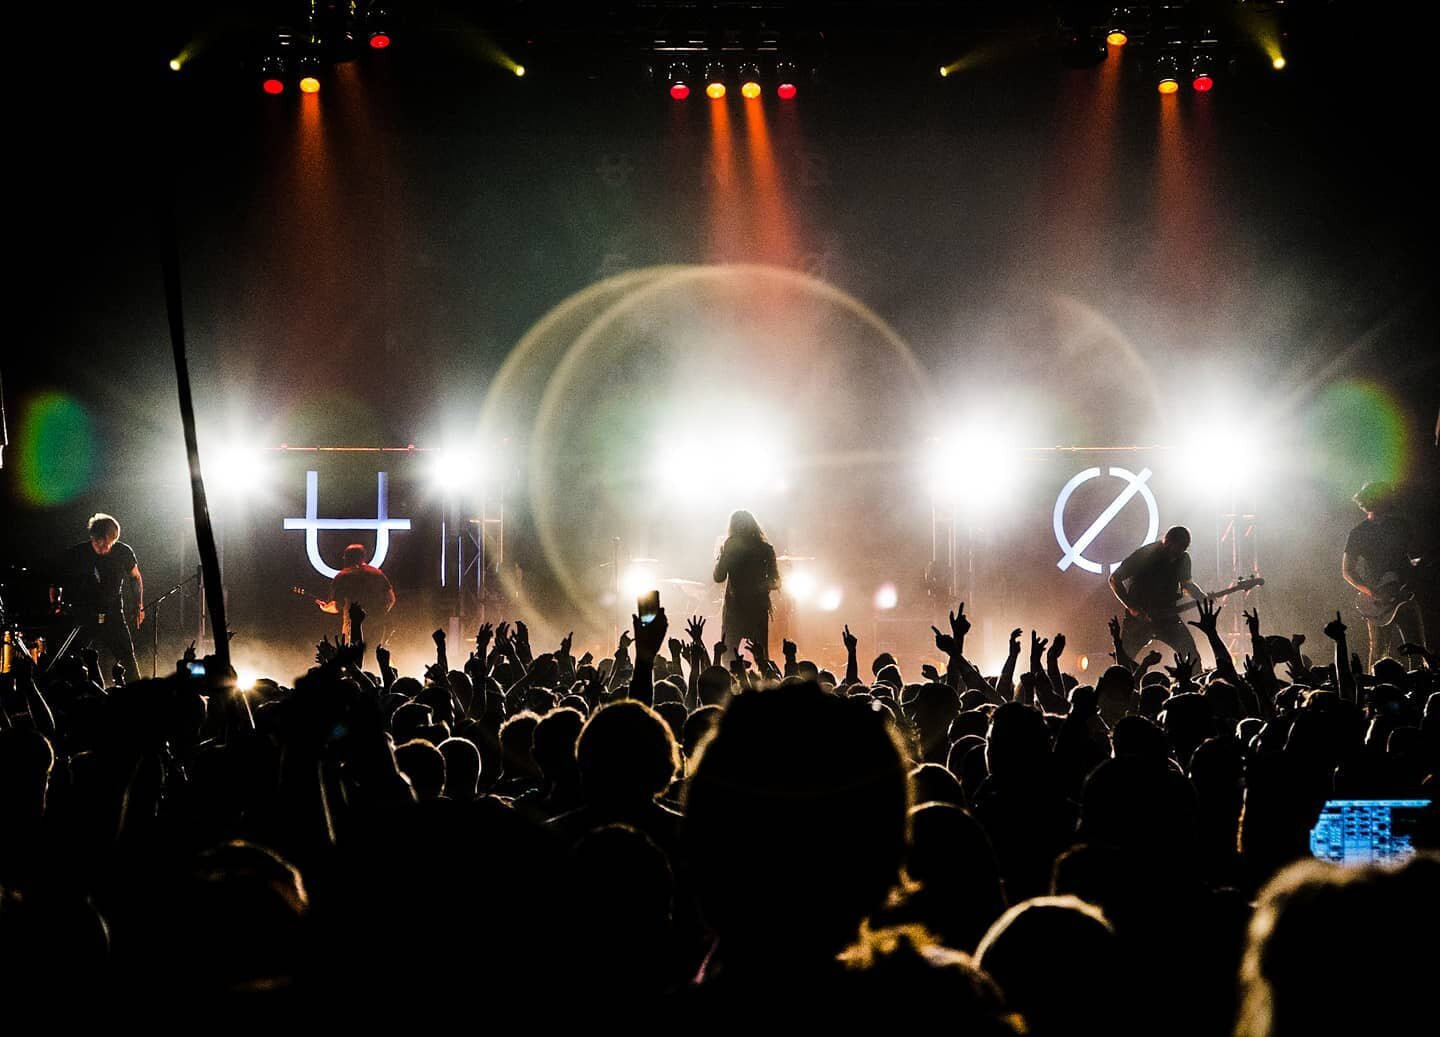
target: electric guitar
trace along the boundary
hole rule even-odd
[[[1380,626],[1387,626],[1393,623],[1400,608],[1415,599],[1415,592],[1399,573],[1387,572],[1378,583],[1374,595],[1357,594],[1355,607],[1363,618]]]
[[[1173,619],[1192,609],[1198,610],[1200,603],[1197,599],[1187,601],[1177,601],[1174,605],[1150,609],[1140,617],[1126,616],[1126,620],[1132,622],[1161,622]],[[1217,599],[1263,586],[1266,581],[1262,578],[1258,576],[1238,581],[1230,587],[1210,593],[1209,597]]]

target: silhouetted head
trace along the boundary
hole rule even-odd
[[[368,561],[368,552],[362,544],[352,543],[345,548],[342,554],[342,559],[346,567],[360,566]]]
[[[740,693],[724,713],[688,784],[684,832],[704,914],[719,936],[722,956],[729,962],[785,961],[785,968],[814,967],[829,960],[854,937],[861,920],[881,905],[897,877],[904,852],[909,791],[900,743],[886,714],[869,698],[842,698],[823,691],[813,682]]]
[[[481,757],[474,743],[464,737],[452,737],[444,740],[437,747],[445,762],[445,793],[449,798],[464,801],[471,801],[477,796],[481,769]]]
[[[732,512],[729,520],[728,535],[733,538],[760,541],[766,541],[765,535],[757,520],[749,511],[741,509]]]
[[[1351,500],[1371,517],[1386,512],[1392,507],[1394,498],[1394,485],[1385,481],[1372,481],[1364,484]]]
[[[108,553],[120,537],[121,528],[118,522],[114,517],[104,513],[95,513],[88,522],[87,530],[91,545],[96,554],[104,555]]]
[[[1167,530],[1161,541],[1164,546],[1166,553],[1177,557],[1187,551],[1192,539],[1190,531],[1186,527],[1177,525]]]
[[[1110,999],[1095,996],[1098,991],[1110,989],[1123,970],[1115,932],[1099,908],[1072,896],[1034,898],[1011,907],[988,931],[976,949],[976,963],[999,984],[1008,1005],[1024,1015],[1034,1035],[1115,1032]],[[1040,967],[1039,962],[1056,962],[1056,968]]]
[[[1440,858],[1424,854],[1393,870],[1377,867],[1345,868],[1312,860],[1294,864],[1277,875],[1263,891],[1250,924],[1248,946],[1241,969],[1242,1004],[1235,1032],[1239,1037],[1293,1037],[1322,1033],[1415,1033],[1424,1018],[1433,1018],[1435,976],[1440,974],[1440,944],[1433,937],[1440,925]],[[1345,948],[1367,949],[1369,953],[1336,953]]]
[[[414,739],[395,747],[395,758],[397,767],[409,779],[417,798],[422,801],[438,799],[444,790],[446,775],[444,757],[433,743],[422,739]]]
[[[552,785],[578,778],[576,747],[585,719],[583,714],[571,708],[559,708],[545,715],[536,725],[532,739],[532,756],[539,771]]]
[[[644,804],[663,795],[680,770],[679,750],[669,724],[651,708],[632,700],[623,700],[603,707],[590,717],[581,732],[575,749],[584,795],[588,801],[615,804]]]
[[[1043,715],[1039,710],[1017,702],[1009,702],[998,707],[991,718],[986,750],[986,760],[989,773],[996,778],[1039,779],[1049,754],[1050,741]]]

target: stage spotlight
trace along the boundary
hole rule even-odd
[[[802,605],[807,604],[816,597],[817,581],[813,572],[806,569],[797,569],[784,574],[783,580],[783,589],[797,604]]]
[[[797,84],[799,76],[797,67],[793,62],[783,61],[776,64],[775,77],[778,84],[776,90],[777,96],[784,101],[794,99],[798,91]]]
[[[713,100],[723,99],[726,95],[727,89],[725,84],[726,72],[725,66],[720,62],[710,62],[705,66],[706,96]]]
[[[818,595],[817,604],[820,610],[833,613],[839,609],[843,601],[843,593],[840,587],[831,586],[827,588]]]
[[[741,63],[738,69],[738,75],[741,82],[741,95],[747,99],[756,99],[762,95],[761,74],[758,65],[752,62]]]
[[[623,601],[631,602],[650,591],[658,588],[658,561],[654,559],[633,559],[622,573],[620,589]]]
[[[321,66],[319,57],[313,54],[306,54],[299,58],[296,64],[296,70],[298,78],[298,87],[303,94],[317,94],[321,88],[321,83],[319,78]]]
[[[1177,58],[1172,54],[1163,54],[1155,60],[1155,77],[1157,91],[1163,95],[1175,94],[1179,89],[1179,64]]]
[[[876,609],[886,611],[894,609],[898,604],[898,591],[893,583],[887,583],[880,586],[877,590],[874,597],[874,604]]]
[[[483,461],[477,452],[461,448],[437,450],[429,462],[429,477],[432,485],[441,492],[449,494],[459,494],[476,488],[483,478]]]
[[[952,507],[967,520],[974,521],[995,515],[1010,505],[1021,479],[1021,456],[1017,448],[1017,436],[1007,421],[997,415],[989,419],[971,418],[944,436],[932,441],[928,459],[928,477],[932,498],[938,506]]]
[[[666,76],[669,86],[670,97],[678,101],[687,99],[690,94],[689,81],[691,77],[691,69],[686,63],[677,61],[670,64],[667,69]]]
[[[1286,66],[1287,63],[1285,57],[1276,55],[1272,61],[1272,68],[1277,71],[1283,70]]]
[[[1083,673],[1089,670],[1090,660],[1088,653],[1080,656],[1080,667]]]
[[[219,448],[214,455],[214,464],[205,466],[201,469],[207,476],[207,484],[221,488],[221,494],[238,499],[250,496],[263,489],[269,480],[270,468],[265,451],[233,443]]]
[[[950,75],[950,71],[948,67],[943,65],[938,68],[938,73],[941,78],[946,78]]]
[[[526,75],[526,70],[524,66],[518,64],[514,66],[513,72],[516,77],[522,78]]]
[[[1110,45],[1121,47],[1125,46],[1129,40],[1127,33],[1119,29],[1114,29],[1106,36],[1106,42]]]
[[[181,71],[182,63],[179,58],[173,58],[169,61],[168,66],[172,72],[177,72]]]
[[[382,50],[387,48],[391,45],[392,39],[390,31],[391,21],[388,11],[381,5],[372,5],[366,14],[365,23],[369,47],[376,50]]]
[[[260,83],[263,92],[273,96],[281,95],[285,89],[285,68],[283,59],[277,56],[270,56],[262,59],[259,69]]]

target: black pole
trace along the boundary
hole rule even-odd
[[[185,346],[175,207],[175,189],[167,173],[161,173],[167,180],[157,200],[158,234],[168,319],[177,383],[178,396],[190,478],[195,532],[216,660],[221,674],[228,674],[230,667],[229,641],[220,567],[200,463],[192,395]]]

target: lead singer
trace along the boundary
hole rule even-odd
[[[737,653],[742,640],[749,639],[760,658],[768,658],[768,632],[771,609],[770,594],[781,586],[775,552],[753,515],[746,510],[737,510],[730,516],[728,533],[716,562],[713,577],[716,583],[727,582],[722,620],[722,637],[730,653]]]

